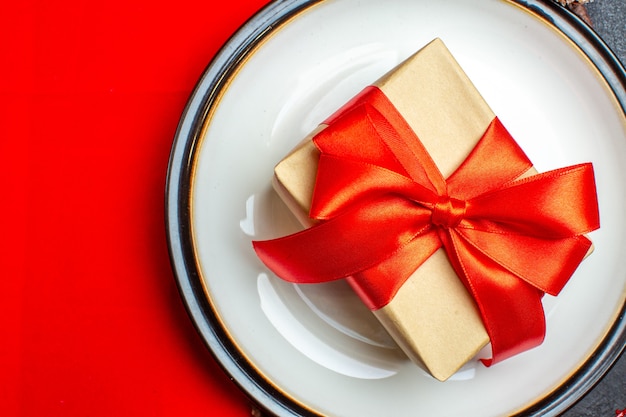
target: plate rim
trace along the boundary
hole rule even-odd
[[[165,188],[165,222],[168,251],[176,283],[188,315],[209,351],[229,377],[254,403],[256,407],[273,414],[298,416],[320,415],[292,398],[268,381],[246,358],[231,339],[205,294],[196,260],[191,229],[191,190],[195,156],[206,123],[222,91],[251,53],[262,44],[268,35],[302,12],[327,0],[273,0],[244,23],[227,41],[209,63],[192,92],[182,113],[174,138],[169,158]],[[532,402],[514,416],[552,416],[560,414],[575,404],[600,381],[626,349],[626,302],[623,303],[604,337],[578,369],[574,370],[561,386]],[[550,0],[500,0],[520,7],[556,29],[577,47],[592,64],[609,87],[626,116],[626,71],[620,61],[594,30],[573,13]]]

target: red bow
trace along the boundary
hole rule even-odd
[[[545,331],[545,322],[541,300],[544,293],[558,294],[587,253],[591,243],[583,234],[600,227],[592,164],[583,164],[544,173],[523,179],[516,179],[531,167],[531,163],[496,117],[472,152],[451,176],[445,180],[418,138],[385,95],[376,87],[370,87],[328,121],[329,126],[313,139],[321,153],[310,216],[321,221],[312,228],[278,239],[253,243],[259,258],[281,278],[294,283],[319,283],[349,277],[357,284],[359,294],[372,310],[387,304],[411,273],[443,245],[454,269],[476,301],[492,344],[493,358],[487,364],[504,359],[542,343]]]

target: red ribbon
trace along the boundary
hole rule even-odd
[[[294,283],[320,283],[347,277],[370,309],[378,309],[387,304],[410,275],[442,245],[454,269],[475,300],[491,340],[493,359],[484,362],[488,365],[540,344],[545,335],[545,321],[541,300],[544,293],[558,294],[587,253],[591,243],[584,235],[600,226],[592,164],[580,164],[517,180],[532,164],[496,117],[472,152],[451,176],[445,180],[418,138],[385,95],[376,87],[369,87],[328,121],[329,126],[313,139],[321,153],[310,216],[321,221],[313,227],[283,238],[252,243],[260,259],[281,278]]]

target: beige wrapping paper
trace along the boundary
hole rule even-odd
[[[466,158],[495,116],[442,42],[436,39],[373,84],[382,90],[400,112],[423,143],[444,176],[449,176]],[[373,313],[407,355],[441,381],[446,380],[477,354],[489,341],[474,301],[454,272],[443,249],[439,250],[411,275],[389,304]],[[308,216],[319,156],[319,152],[310,139],[326,126],[321,125],[275,167],[274,188],[303,225],[310,226],[313,222]]]

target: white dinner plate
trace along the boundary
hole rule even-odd
[[[601,377],[622,351],[626,337],[625,311],[626,273],[626,72],[595,34],[570,13],[551,2],[495,0],[291,0],[270,4],[239,30],[210,64],[193,94],[182,117],[172,150],[167,189],[167,227],[172,261],[183,299],[200,334],[226,371],[264,410],[278,415],[377,416],[454,416],[557,415],[576,401]],[[297,223],[271,189],[272,168],[304,136],[354,94],[436,37],[441,38],[499,117],[540,171],[588,161],[595,165],[602,228],[590,235],[596,251],[582,264],[558,298],[546,297],[547,335],[543,345],[488,369],[473,360],[447,382],[438,382],[409,361],[343,283],[299,287],[280,281],[257,260],[250,241],[285,235],[297,229]]]

